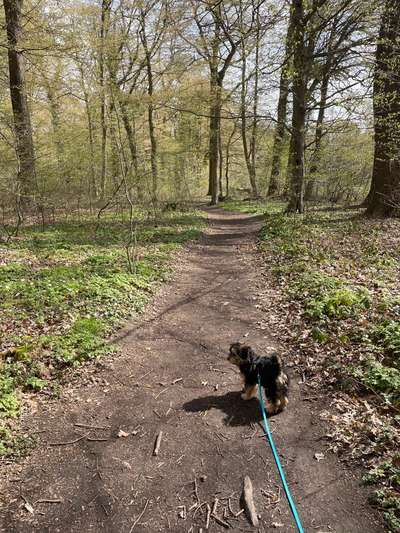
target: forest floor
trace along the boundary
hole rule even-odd
[[[114,339],[121,353],[85,365],[69,377],[60,393],[60,398],[38,403],[23,414],[21,421],[24,434],[36,434],[37,445],[29,456],[16,462],[2,462],[0,483],[1,532],[144,532],[167,531],[196,533],[206,529],[207,511],[218,500],[215,517],[211,517],[209,531],[254,531],[243,513],[238,515],[243,478],[247,474],[253,482],[255,506],[260,516],[259,532],[275,530],[285,532],[295,531],[270,452],[263,437],[258,401],[243,402],[240,397],[241,381],[235,369],[225,360],[230,342],[246,340],[262,353],[279,347],[272,337],[277,332],[266,324],[265,317],[275,304],[274,279],[258,258],[256,237],[263,223],[263,217],[208,209],[209,225],[200,240],[190,245],[176,258],[174,278],[161,289],[142,315],[128,324]],[[366,503],[369,491],[360,484],[360,472],[344,466],[335,454],[327,452],[326,427],[320,416],[328,407],[326,395],[318,388],[310,390],[304,377],[297,373],[297,356],[286,349],[286,361],[293,381],[287,411],[271,419],[272,430],[306,531],[346,533],[377,533],[385,529],[380,518]],[[159,455],[153,456],[154,442],[162,431]]]

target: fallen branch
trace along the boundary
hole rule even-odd
[[[253,488],[251,480],[248,476],[245,476],[243,484],[243,499],[245,506],[245,510],[248,517],[252,525],[257,527],[259,523],[254,503],[253,494]]]
[[[163,434],[161,430],[157,436],[155,443],[153,454],[155,456],[157,456],[159,453],[162,437]]]
[[[74,426],[83,428],[92,429],[106,430],[111,428],[111,426],[103,426],[91,425],[83,423],[75,423]]]

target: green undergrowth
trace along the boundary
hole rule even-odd
[[[263,200],[227,200],[220,203],[220,207],[226,210],[231,211],[235,211],[247,214],[255,214],[259,215],[267,213],[277,213],[283,209],[284,204],[281,202],[273,201],[267,203]]]
[[[383,415],[385,422],[373,418],[374,428],[369,435],[365,435],[366,442],[360,455],[367,457],[370,465],[390,457],[398,443],[398,426],[400,422],[400,220],[380,221],[367,220],[360,210],[332,210],[314,209],[301,216],[286,215],[281,213],[268,213],[260,237],[260,249],[265,259],[266,267],[274,273],[286,301],[292,302],[301,318],[295,331],[290,332],[292,337],[302,339],[296,345],[298,350],[303,350],[305,357],[312,356],[316,379],[321,375],[329,376],[324,380],[332,384],[352,383],[347,392],[354,399],[359,398],[361,410],[365,400]],[[375,478],[372,474],[368,482],[377,484],[376,504],[383,510],[391,531],[399,531],[400,519],[399,492],[399,460],[396,467],[378,469]],[[369,443],[374,451],[368,455]],[[378,440],[381,445],[373,447]]]
[[[114,348],[107,341],[110,335],[131,316],[141,312],[157,286],[168,278],[171,271],[171,256],[182,244],[199,236],[204,220],[202,214],[193,210],[177,211],[159,214],[156,220],[148,219],[142,211],[135,212],[136,229],[134,247],[130,247],[131,266],[127,259],[126,244],[130,241],[129,221],[125,213],[117,217],[106,214],[99,221],[94,217],[60,222],[42,228],[35,226],[24,227],[18,236],[7,244],[1,244],[0,267],[0,427],[0,456],[16,452],[16,438],[8,423],[19,414],[26,393],[56,393],[66,370],[88,360],[101,357],[112,352]]]

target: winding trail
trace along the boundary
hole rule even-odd
[[[122,354],[90,365],[66,388],[61,399],[37,405],[37,411],[22,418],[26,433],[38,432],[38,446],[29,457],[20,463],[3,467],[0,485],[0,530],[6,532],[105,532],[109,533],[152,532],[205,532],[207,505],[219,499],[217,513],[235,532],[266,531],[290,532],[295,530],[283,495],[279,498],[279,482],[270,452],[262,436],[261,420],[257,401],[243,402],[240,398],[241,381],[235,370],[226,360],[227,348],[231,342],[245,338],[260,350],[272,349],[273,344],[266,331],[259,328],[264,313],[257,307],[256,281],[261,277],[254,256],[256,235],[261,225],[261,218],[208,209],[210,224],[201,240],[191,245],[178,256],[174,280],[165,285],[144,314],[117,335]],[[366,502],[368,494],[353,473],[345,469],[331,453],[318,463],[314,454],[323,451],[323,429],[317,417],[323,403],[302,401],[296,375],[292,374],[292,390],[288,409],[270,421],[293,494],[307,532],[332,533],[381,533],[385,528]],[[259,529],[252,528],[243,514],[235,518],[229,510],[238,511],[242,481],[245,474],[252,478],[256,508],[261,517]],[[155,439],[160,430],[163,434],[159,456],[152,456]],[[226,531],[225,527],[211,518],[209,532]],[[26,502],[33,506],[33,514],[24,506]]]

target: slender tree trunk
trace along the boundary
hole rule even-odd
[[[60,109],[59,103],[53,87],[51,81],[46,79],[45,83],[46,85],[46,94],[50,109],[51,119],[53,131],[54,141],[57,156],[58,170],[59,175],[62,181],[63,186],[68,190],[70,182],[70,176],[66,169],[65,152],[62,132],[61,128]]]
[[[258,197],[257,178],[256,164],[257,150],[257,131],[258,121],[257,117],[258,111],[258,102],[259,94],[258,96],[259,78],[259,60],[260,38],[260,23],[257,9],[257,23],[256,46],[255,63],[254,84],[253,107],[253,118],[251,130],[250,147],[250,158],[252,174],[251,173],[250,181],[252,185],[254,197]]]
[[[242,58],[241,81],[241,132],[244,155],[253,197],[257,197],[258,193],[257,189],[254,162],[254,157],[252,157],[252,146],[249,147],[247,136],[247,111],[246,106],[247,84],[246,80],[247,72],[246,52],[244,48],[244,43],[242,39]],[[255,121],[255,116],[253,120]]]
[[[225,174],[226,194],[227,199],[229,196],[229,175],[230,153],[230,149],[233,137],[236,131],[236,121],[226,144],[225,166]]]
[[[21,50],[22,27],[21,23],[23,0],[4,0],[4,6],[8,46],[8,56],[10,91],[16,139],[16,152],[18,160],[18,170],[19,202],[22,208],[27,207],[32,203],[32,198],[37,191],[35,164],[35,156],[30,115],[26,96],[24,59]]]
[[[221,127],[219,128],[218,143],[218,148],[219,170],[218,176],[219,184],[219,200],[222,200],[224,195],[223,194],[223,186],[222,182],[223,172],[223,159],[222,142]]]
[[[105,75],[105,43],[107,31],[109,12],[111,6],[112,0],[102,0],[101,14],[100,37],[99,69],[100,99],[100,111],[101,133],[101,164],[100,187],[100,197],[102,201],[105,196],[106,174],[106,156],[107,134],[106,111]]]
[[[218,148],[218,142],[220,125],[221,107],[221,88],[218,83],[218,73],[215,67],[211,72],[211,98],[210,119],[209,142],[209,191],[208,193],[211,197],[211,205],[217,205],[218,201],[218,159],[219,155]]]
[[[281,169],[282,157],[285,139],[287,108],[287,104],[289,92],[290,80],[290,66],[292,62],[293,40],[293,6],[291,9],[286,39],[286,47],[284,61],[281,71],[279,89],[279,96],[277,110],[277,123],[275,129],[272,156],[272,165],[269,185],[268,190],[268,196],[276,195],[279,191],[279,180]]]
[[[314,150],[310,167],[309,178],[306,185],[305,196],[305,200],[310,200],[314,198],[315,194],[315,184],[316,180],[315,177],[317,172],[318,172],[321,154],[321,146],[323,134],[323,126],[327,101],[329,78],[329,66],[325,73],[321,84],[320,99],[320,103],[316,126],[315,137],[315,143]]]
[[[145,15],[142,9],[142,28],[140,34],[142,43],[144,50],[146,62],[147,78],[148,85],[147,90],[149,101],[147,111],[151,150],[151,161],[152,183],[152,191],[151,191],[153,203],[156,203],[158,198],[158,175],[157,152],[157,140],[155,131],[153,98],[154,92],[154,86],[151,53],[148,46],[145,23]]]
[[[85,84],[84,72],[82,66],[78,64],[78,68],[80,73],[81,84],[81,88],[83,93],[84,98],[86,115],[87,119],[87,126],[90,159],[90,163],[89,190],[89,197],[91,201],[97,199],[98,195],[98,191],[96,175],[96,164],[95,160],[94,139],[94,132],[92,111],[90,105],[89,94]]]
[[[306,104],[307,84],[307,72],[308,68],[307,61],[305,57],[306,52],[305,41],[305,25],[303,0],[293,0],[294,48],[293,103],[292,132],[290,147],[289,166],[290,197],[287,211],[295,213],[304,213],[304,161],[305,139]]]
[[[386,0],[384,13],[382,19],[376,54],[373,101],[374,113],[375,149],[371,193],[367,213],[372,216],[392,216],[400,213],[400,58],[398,46],[400,31],[400,3],[396,0]]]

